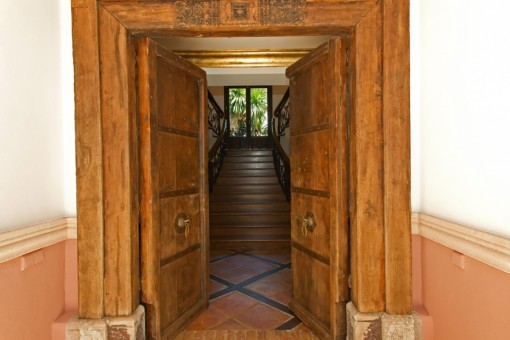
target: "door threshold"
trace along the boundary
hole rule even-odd
[[[320,339],[309,330],[305,329],[299,329],[299,327],[296,329],[282,331],[280,330],[187,330],[180,333],[175,339],[176,340],[218,339],[261,339],[270,340],[289,339],[312,340]]]

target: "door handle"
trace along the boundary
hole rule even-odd
[[[185,212],[181,212],[176,216],[175,223],[175,228],[178,233],[180,233],[184,232],[186,238],[187,238],[190,232],[190,221],[188,217]]]
[[[308,233],[308,232],[313,233],[313,232],[316,227],[316,223],[315,218],[313,213],[309,211],[307,211],[303,218],[302,222],[301,231],[303,236],[306,237]]]

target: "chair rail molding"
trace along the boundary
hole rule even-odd
[[[77,238],[77,219],[74,217],[63,217],[35,224],[14,228],[0,233],[0,263],[4,262],[23,255],[49,246],[65,240]]]
[[[469,227],[456,223],[422,213],[412,213],[411,220],[412,233],[423,237],[445,246],[493,267],[506,273],[510,273],[510,239],[505,237]]]

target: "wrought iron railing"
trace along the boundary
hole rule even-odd
[[[273,143],[273,148],[272,152],[275,169],[277,174],[278,180],[288,200],[290,200],[290,160],[283,148],[280,142],[281,137],[285,135],[285,131],[290,127],[290,108],[289,91],[288,89],[278,105],[273,115],[272,133]]]
[[[208,126],[212,133],[213,137],[217,138],[214,144],[208,152],[208,169],[209,191],[212,192],[215,183],[223,164],[223,160],[227,150],[226,145],[226,134],[228,121],[223,111],[217,103],[211,93],[208,91]]]
[[[226,117],[223,111],[217,103],[214,98],[212,94],[208,91],[208,127],[212,132],[213,137],[217,137],[221,134],[222,124],[222,120]]]

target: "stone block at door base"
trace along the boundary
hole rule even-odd
[[[391,315],[384,313],[360,313],[351,301],[347,305],[347,340],[412,340],[421,339],[420,319],[415,315]]]
[[[139,306],[132,315],[123,317],[110,317],[99,319],[82,319],[74,318],[68,321],[66,328],[66,340],[145,340],[145,319],[143,306]]]

